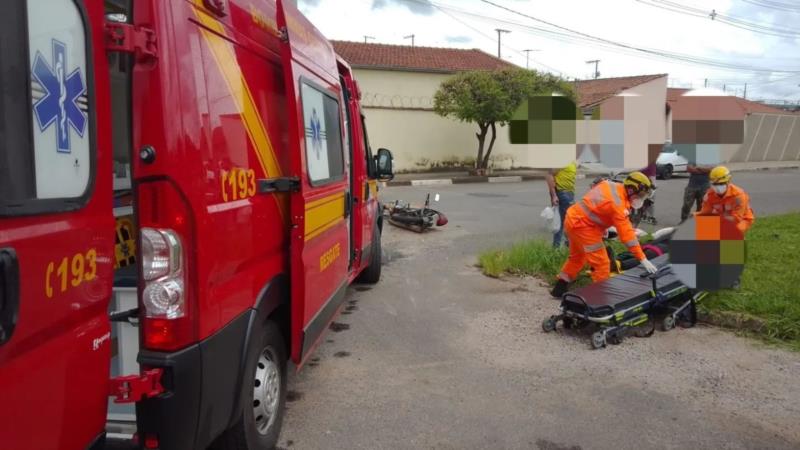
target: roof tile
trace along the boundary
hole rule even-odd
[[[334,48],[339,55],[355,68],[369,68],[390,70],[452,73],[473,70],[493,70],[517,67],[513,64],[493,56],[478,49],[464,49],[410,46],[364,43],[348,41],[332,41]]]

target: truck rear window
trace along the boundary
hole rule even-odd
[[[83,13],[73,0],[17,0],[4,3],[4,12],[0,17],[0,124],[0,216],[76,209],[87,196],[94,169],[89,104],[89,72]]]
[[[301,93],[304,117],[306,157],[308,172],[312,185],[319,185],[343,178],[344,171],[340,109],[338,100],[329,94],[307,83],[303,83]]]

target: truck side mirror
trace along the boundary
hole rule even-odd
[[[388,181],[394,179],[393,166],[393,157],[391,151],[384,148],[380,148],[375,158],[377,169],[377,178],[382,181]]]

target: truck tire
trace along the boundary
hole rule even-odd
[[[242,409],[239,420],[213,443],[211,448],[221,450],[271,450],[276,447],[281,429],[283,417],[285,410],[287,370],[286,350],[283,337],[277,324],[272,321],[267,321],[256,341],[251,344],[245,368],[245,377],[242,384],[241,401]]]
[[[369,264],[358,277],[356,281],[360,283],[371,284],[375,284],[379,282],[381,274],[382,257],[381,240],[381,234],[380,230],[376,225],[374,229],[374,238],[371,244],[370,260]]]

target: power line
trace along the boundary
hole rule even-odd
[[[740,0],[746,3],[754,5],[777,10],[781,11],[794,12],[800,12],[800,5],[795,5],[772,1],[766,0]]]
[[[603,44],[652,56],[669,59],[697,65],[703,65],[725,70],[747,71],[752,72],[785,73],[800,73],[800,70],[770,69],[762,67],[740,65],[717,60],[690,55],[656,49],[640,47],[595,36],[565,27],[538,18],[501,5],[489,0],[479,0],[485,3],[506,11],[535,21],[566,32],[568,37],[578,37],[595,44]],[[530,27],[547,33],[558,34],[564,36],[565,34],[542,28]]]
[[[707,19],[738,28],[762,34],[781,37],[800,37],[800,32],[791,29],[774,27],[770,25],[766,25],[718,12],[713,9],[709,11],[668,0],[635,0],[638,2],[650,6],[690,16]]]
[[[446,9],[440,5],[430,3],[441,12],[449,17],[453,20],[477,33],[482,36],[494,42],[495,38],[475,27],[463,21],[446,11]],[[562,71],[538,61],[534,60],[534,63],[543,67],[562,76],[566,73]],[[524,54],[520,51],[512,48],[503,43],[502,47],[521,55]],[[418,0],[410,0],[414,2]]]

